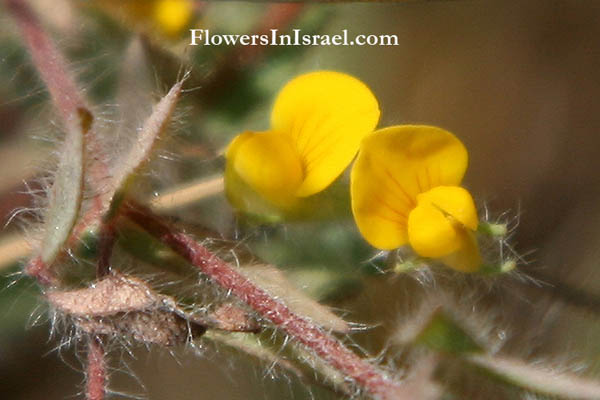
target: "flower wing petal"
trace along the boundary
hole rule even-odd
[[[287,208],[295,201],[294,193],[302,181],[302,170],[299,158],[295,150],[285,136],[280,135],[272,131],[265,132],[246,132],[239,135],[233,140],[227,150],[226,181],[226,188],[228,195],[234,206],[246,211],[248,207],[243,204],[243,195],[238,195],[237,191],[240,181],[247,185],[267,200],[278,207]]]
[[[378,122],[380,113],[377,100],[367,86],[357,79],[346,74],[332,71],[319,71],[302,75],[289,82],[280,92],[275,102],[271,117],[271,128],[279,133],[288,137],[300,156],[304,175],[303,181],[296,191],[296,196],[303,197],[314,194],[324,189],[338,177],[352,160],[358,150],[361,140],[374,129]]]

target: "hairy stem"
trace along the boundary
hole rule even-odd
[[[363,359],[344,346],[340,341],[307,319],[294,313],[287,307],[251,282],[233,267],[229,265],[185,233],[175,230],[159,217],[152,214],[150,210],[139,205],[128,202],[123,207],[124,214],[196,267],[224,289],[238,297],[259,314],[270,321],[280,329],[313,352],[334,368],[341,372],[365,391],[375,398],[388,400],[405,398],[404,388],[389,378],[384,372]]]
[[[104,350],[101,342],[98,337],[91,337],[88,342],[87,367],[87,376],[85,392],[86,398],[88,400],[104,400],[106,389],[106,367]]]
[[[115,228],[112,220],[107,222],[102,223],[99,231],[98,258],[96,271],[97,279],[107,275],[110,270],[110,262],[115,241]]]
[[[77,113],[77,108],[87,108],[73,79],[66,73],[67,67],[65,60],[44,31],[30,7],[22,0],[5,0],[16,21],[20,28],[31,55],[33,61],[50,93],[52,100],[64,121],[70,121]]]
[[[52,101],[60,116],[67,133],[65,140],[65,148],[69,148],[74,140],[74,134],[85,135],[85,142],[93,156],[81,154],[79,174],[83,176],[83,166],[86,160],[92,161],[86,175],[95,182],[102,182],[108,175],[108,169],[102,156],[103,149],[92,128],[93,118],[86,101],[69,70],[66,61],[61,53],[56,47],[25,0],[5,0],[8,9],[11,13],[20,29],[33,63],[49,91]],[[41,283],[45,285],[54,285],[58,283],[51,269],[51,265],[57,252],[53,251],[50,255],[35,256],[25,268],[26,273],[36,278]],[[73,219],[63,223],[61,228],[66,233],[55,240],[63,242],[63,237],[73,236],[73,233],[83,231],[81,227],[73,226],[75,217],[80,207],[81,180],[77,193],[79,200],[76,204],[69,204],[73,210]],[[57,174],[58,177],[66,175],[66,180],[77,180],[72,177],[74,171],[67,171],[68,175]],[[71,155],[62,161],[69,167]],[[81,144],[80,153],[86,153],[85,145]],[[53,188],[53,192],[58,192],[62,195],[60,188]],[[56,250],[65,243],[57,243]],[[92,202],[97,204],[97,199]],[[96,192],[102,191],[97,188]]]

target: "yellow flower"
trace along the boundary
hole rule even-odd
[[[179,36],[184,29],[189,25],[193,14],[193,4],[191,0],[158,0],[154,5],[154,20],[157,25],[166,36],[174,37]]]
[[[429,126],[407,126],[390,127],[376,131],[364,139],[351,173],[351,188],[352,210],[360,232],[369,243],[380,249],[390,250],[408,244],[422,257],[438,259],[454,269],[466,272],[477,271],[482,264],[474,233],[478,226],[478,218],[473,200],[468,191],[459,186],[465,173],[468,162],[468,154],[462,143],[452,134],[442,129]]]
[[[346,74],[330,71],[319,71],[302,75],[287,83],[278,95],[272,109],[270,130],[262,132],[247,131],[239,135],[230,143],[226,155],[227,159],[225,177],[227,196],[234,207],[244,212],[254,214],[272,214],[273,209],[287,211],[294,209],[300,200],[324,190],[339,176],[353,159],[363,138],[373,131],[378,121],[380,113],[377,101],[368,87],[360,81]]]

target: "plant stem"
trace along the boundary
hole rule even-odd
[[[110,262],[115,241],[115,229],[113,221],[102,222],[99,231],[99,236],[98,251],[99,253],[96,271],[97,279],[107,275],[110,270]]]
[[[64,122],[71,120],[77,113],[78,108],[87,108],[74,82],[67,73],[67,65],[63,58],[42,28],[38,20],[24,0],[6,0],[9,9],[12,13],[22,33],[34,63],[47,87],[54,103]]]
[[[203,272],[224,289],[238,297],[261,316],[269,320],[280,329],[313,352],[334,368],[341,372],[365,391],[377,399],[387,400],[404,398],[404,388],[392,380],[380,369],[361,358],[343,345],[339,340],[305,318],[295,314],[287,307],[251,282],[233,267],[229,265],[185,233],[173,229],[169,224],[146,208],[128,201],[123,206],[123,214],[128,217]]]
[[[103,149],[92,128],[93,118],[86,101],[69,71],[66,60],[42,27],[40,22],[25,0],[5,0],[8,9],[11,13],[20,29],[34,65],[48,89],[53,103],[61,118],[64,127],[68,130],[74,121],[80,121],[83,126],[89,150],[93,155],[88,174],[93,182],[103,182],[108,175],[108,169],[103,157]],[[51,269],[51,262],[45,262],[41,257],[34,257],[25,268],[25,272],[35,278],[43,285],[54,285],[58,283]],[[82,232],[86,226],[87,221],[85,219],[72,229],[71,234]],[[92,212],[99,207],[99,195],[95,194],[93,202]],[[101,189],[96,188],[96,192],[100,193]],[[85,154],[84,159],[89,155]]]
[[[87,400],[104,400],[106,389],[106,367],[104,350],[101,342],[98,337],[90,337],[88,344],[88,352],[87,356],[88,360],[87,365],[87,377],[85,393]]]

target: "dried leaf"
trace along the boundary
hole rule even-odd
[[[151,310],[153,311],[121,313],[108,317],[77,317],[73,318],[75,325],[84,332],[94,335],[103,335],[125,337],[147,344],[155,344],[163,346],[169,346],[184,343],[189,339],[200,336],[205,332],[205,328],[201,325],[190,324],[184,319],[174,313],[163,310]]]
[[[326,307],[306,295],[287,280],[283,272],[276,268],[269,265],[259,264],[238,269],[242,274],[256,285],[283,303],[295,313],[310,318],[316,323],[327,329],[344,333],[350,330],[349,325],[343,319],[336,315]]]
[[[184,317],[186,313],[179,309],[172,298],[156,293],[143,281],[137,278],[114,272],[88,288],[70,291],[49,291],[46,296],[50,304],[70,318],[77,328],[90,334],[97,334],[130,338],[148,344],[168,346],[184,342],[190,337],[202,335],[207,328],[196,318],[192,321]]]
[[[97,317],[111,315],[124,312],[147,310],[155,307],[161,299],[146,283],[139,279],[114,272],[87,288],[70,291],[51,291],[46,294],[48,301],[55,307],[64,313],[75,316],[88,316]]]
[[[143,280],[113,271],[110,275],[103,278],[87,288],[70,291],[49,291],[46,295],[48,301],[55,309],[69,317],[78,328],[88,333],[130,337],[134,340],[167,346],[185,341],[190,336],[198,336],[203,334],[207,328],[239,332],[255,332],[259,330],[257,323],[249,317],[247,312],[234,305],[226,304],[213,313],[208,315],[184,311],[173,298],[156,292]]]
[[[261,329],[256,321],[250,317],[248,312],[232,304],[227,303],[221,306],[207,317],[212,323],[211,326],[214,329],[218,329],[231,332],[257,332]]]

